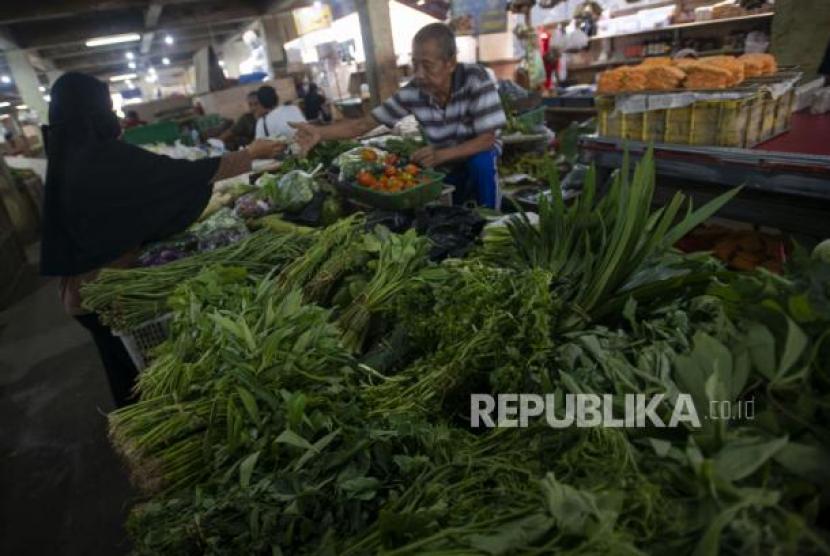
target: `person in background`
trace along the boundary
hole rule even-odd
[[[319,92],[317,84],[313,82],[309,84],[308,91],[304,98],[304,115],[306,120],[311,121],[316,121],[321,119],[321,117],[324,113],[323,109],[326,99],[324,95]]]
[[[275,89],[270,86],[262,86],[256,92],[259,105],[255,114],[258,117],[254,134],[257,139],[283,136],[293,138],[295,131],[289,124],[306,121],[298,107],[288,105],[279,107],[279,99]]]
[[[247,96],[248,111],[237,119],[237,121],[230,127],[217,137],[224,142],[227,150],[236,150],[245,146],[252,142],[255,137],[255,130],[257,122],[257,118],[255,114],[259,111],[259,103],[256,91],[252,91]]]
[[[830,85],[830,42],[829,40],[827,45],[823,59],[819,66],[818,70],[818,74],[825,77],[825,85]]]
[[[52,87],[48,126],[43,126],[47,164],[42,224],[41,275],[59,277],[60,297],[67,312],[89,331],[99,351],[116,406],[121,407],[131,402],[136,370],[119,338],[92,313],[84,312],[80,290],[83,284],[94,279],[101,268],[121,268],[133,265],[142,245],[182,232],[199,217],[210,199],[214,182],[251,171],[252,159],[271,159],[283,150],[285,146],[269,141],[254,141],[247,149],[220,157],[191,161],[162,156],[119,140],[122,131],[112,107],[108,84],[88,75],[70,72],[61,76]]]
[[[128,129],[139,126],[146,125],[146,122],[141,120],[136,110],[130,110],[126,112],[126,116],[123,121],[122,126],[124,129]]]
[[[198,116],[203,116],[205,115],[205,111],[201,103],[197,101],[194,103],[193,110],[194,114]]]
[[[380,123],[390,127],[409,114],[413,114],[423,128],[428,144],[411,156],[412,161],[426,167],[446,166],[449,173],[445,181],[456,186],[454,202],[458,204],[472,199],[484,207],[498,208],[500,203],[496,162],[500,151],[499,131],[507,122],[495,84],[481,65],[457,63],[455,34],[446,24],[432,23],[419,30],[413,39],[412,56],[414,79],[364,118],[344,120],[328,126],[313,126],[309,124],[292,124],[298,131],[297,138],[301,147],[307,151],[322,140],[353,138],[372,130]]]

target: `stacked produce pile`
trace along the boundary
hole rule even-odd
[[[696,60],[688,59],[673,60],[667,57],[648,58],[636,66],[623,66],[603,72],[598,77],[598,93],[611,94],[626,92],[671,90],[682,87],[695,90],[714,89],[723,89],[740,85],[746,78],[773,74],[778,70],[774,55],[760,54],[746,54],[737,58],[733,56],[712,56]]]
[[[313,234],[251,236],[280,246],[268,264],[241,264],[229,257],[184,280],[141,289],[157,300],[163,289],[173,313],[172,334],[139,382],[140,402],[110,415],[112,439],[148,495],[132,512],[128,527],[138,554],[687,554],[827,553],[827,535],[816,524],[826,505],[828,364],[830,265],[804,258],[785,275],[730,272],[709,256],[676,254],[670,247],[730,199],[734,191],[695,211],[685,211],[680,193],[656,212],[650,210],[655,181],[653,161],[648,156],[631,179],[619,177],[600,199],[590,171],[578,201],[565,208],[551,162],[544,170],[552,197],[541,201],[538,226],[521,217],[486,231],[483,244],[465,258],[429,263],[427,240],[411,230],[400,235],[368,226],[359,214]],[[560,419],[564,393],[618,394],[667,394],[655,411],[667,421],[677,392],[690,393],[699,412],[707,415],[712,401],[754,400],[755,419],[703,420],[699,428],[548,428],[540,417],[524,428],[472,429],[469,422],[470,393],[554,393]],[[102,275],[114,290],[115,272]]]

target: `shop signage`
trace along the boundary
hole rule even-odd
[[[474,35],[494,33],[501,33],[507,31],[507,23],[506,0],[452,0],[452,18],[457,35]]]
[[[292,12],[298,36],[302,36],[314,31],[330,27],[333,21],[331,8],[328,4],[320,3],[319,7],[312,6],[295,9]]]

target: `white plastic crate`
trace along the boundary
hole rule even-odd
[[[154,348],[166,340],[169,334],[169,323],[172,318],[172,314],[167,314],[155,319],[149,320],[129,330],[123,331],[113,331],[114,335],[120,337],[129,355],[139,372],[144,370],[149,365],[150,359],[149,352]]]

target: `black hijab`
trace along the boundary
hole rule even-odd
[[[177,160],[119,141],[121,131],[118,120],[113,112],[108,85],[92,77],[77,73],[67,73],[57,80],[51,90],[49,113],[50,125],[44,129],[44,140],[48,161],[45,190],[41,260],[41,273],[45,275],[72,276],[102,267],[147,242],[164,238],[183,230],[196,220],[208,202],[212,191],[211,181],[220,163],[218,158],[195,161]]]

